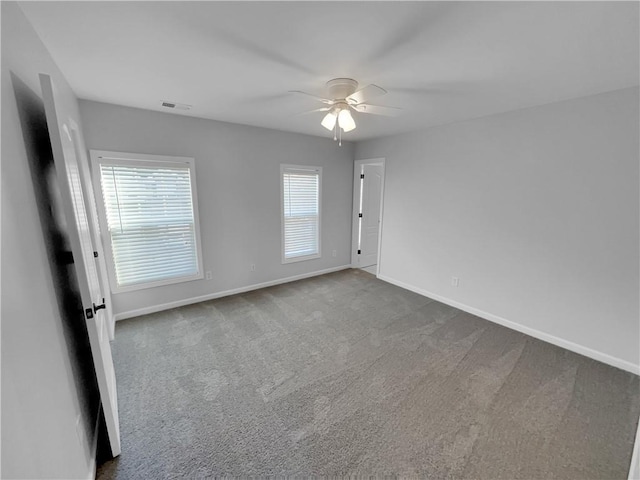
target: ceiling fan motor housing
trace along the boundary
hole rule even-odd
[[[335,99],[344,99],[356,91],[358,87],[358,82],[352,79],[348,78],[337,78],[328,81],[326,85],[330,98]]]

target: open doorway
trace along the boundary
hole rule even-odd
[[[379,272],[379,264],[381,240],[383,206],[384,172],[385,161],[383,157],[374,159],[360,160],[354,161],[354,183],[352,245],[352,267],[363,269],[375,275]]]

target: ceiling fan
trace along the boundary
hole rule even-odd
[[[326,90],[329,98],[325,98],[301,91],[289,91],[293,93],[308,95],[325,104],[326,106],[305,113],[328,112],[321,121],[321,125],[326,129],[334,132],[334,140],[339,140],[341,146],[341,139],[342,131],[348,132],[356,128],[355,121],[350,110],[360,113],[393,116],[399,114],[400,108],[375,105],[367,103],[371,99],[381,96],[387,93],[384,89],[376,85],[371,84],[358,90],[358,82],[349,78],[336,78],[326,82]]]

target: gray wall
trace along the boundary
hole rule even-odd
[[[577,344],[583,351],[636,368],[639,363],[639,125],[638,87],[541,106],[405,134],[357,143],[356,159],[386,157],[386,177],[380,274],[390,280],[509,321],[572,348]],[[451,287],[451,276],[460,278],[460,287]]]
[[[234,289],[350,264],[351,218],[353,166],[353,145],[345,142],[340,148],[329,136],[322,138],[156,112],[82,100],[80,106],[87,148],[137,153],[195,157],[197,187],[204,269],[213,271],[213,278],[117,294],[113,295],[114,313],[121,314]],[[323,166],[322,218],[322,258],[284,265],[280,264],[281,235],[279,171],[281,163]],[[250,271],[250,264],[256,264],[256,271]]]
[[[1,87],[2,91],[1,248],[1,318],[2,439],[1,478],[89,478],[93,467],[92,442],[96,417],[90,418],[89,410],[97,415],[97,400],[89,407],[85,388],[95,377],[90,360],[86,361],[86,331],[74,327],[74,321],[83,327],[82,311],[79,318],[66,318],[61,294],[68,300],[73,291],[61,292],[61,284],[50,262],[51,238],[46,236],[41,221],[48,206],[38,203],[34,185],[38,184],[38,175],[32,176],[35,166],[52,160],[38,76],[40,72],[50,74],[66,102],[77,107],[77,100],[43,45],[17,5],[12,2],[1,2],[2,70]],[[89,377],[83,376],[83,366],[88,365]]]

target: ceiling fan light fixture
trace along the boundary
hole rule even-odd
[[[355,122],[351,114],[350,110],[347,108],[341,110],[338,115],[338,123],[345,133],[354,130],[356,126]]]
[[[356,80],[349,78],[335,78],[327,82],[326,87],[328,98],[318,96],[301,91],[293,90],[289,92],[310,96],[326,105],[306,113],[311,113],[320,111],[327,112],[320,123],[326,129],[333,132],[333,139],[341,144],[342,133],[350,132],[356,128],[356,123],[352,115],[351,110],[364,114],[395,116],[400,109],[393,107],[380,106],[368,104],[369,100],[383,95],[388,92],[377,85],[371,84],[359,89],[359,85]]]
[[[334,112],[330,112],[326,114],[321,123],[321,125],[325,128],[330,131],[333,130],[337,119],[337,117]]]

